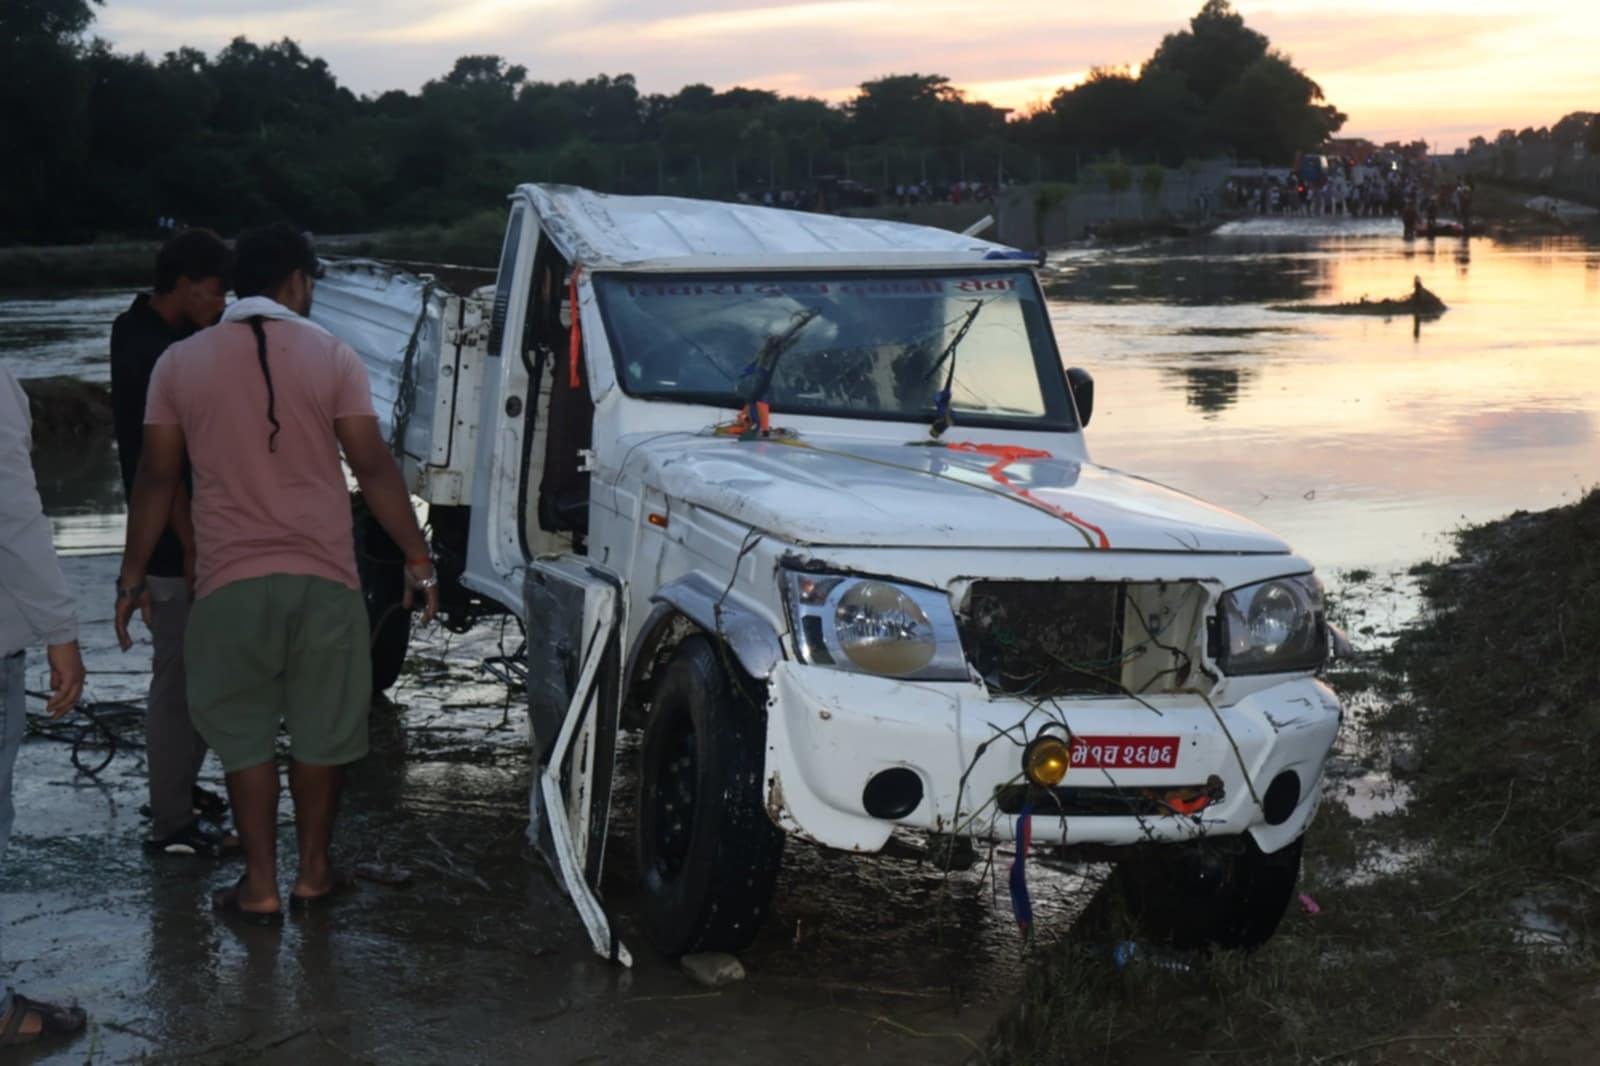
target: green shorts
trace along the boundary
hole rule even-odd
[[[273,575],[230,583],[194,603],[184,641],[190,715],[196,729],[230,773],[273,760],[280,721],[287,720],[292,759],[309,765],[343,765],[367,754],[371,680],[368,622],[363,596],[348,587],[326,579],[302,575]]]

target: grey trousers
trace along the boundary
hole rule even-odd
[[[207,751],[206,744],[194,728],[189,715],[183,652],[190,607],[185,579],[151,577],[147,579],[152,598],[151,630],[154,650],[146,719],[146,740],[152,839],[163,839],[185,828],[193,819],[192,790]]]
[[[8,656],[0,656],[0,856],[5,852],[14,822],[15,810],[12,792],[14,766],[24,734],[26,713],[24,675],[25,655],[20,651]]]

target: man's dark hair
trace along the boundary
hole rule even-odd
[[[167,293],[173,290],[181,277],[197,281],[215,277],[222,281],[224,288],[228,287],[232,256],[227,246],[216,232],[203,228],[189,228],[180,232],[168,240],[160,249],[156,257],[155,288],[156,293]]]
[[[289,223],[276,223],[242,232],[236,240],[234,277],[236,294],[241,298],[266,295],[274,291],[297,270],[313,277],[320,276],[321,268],[309,239]]]

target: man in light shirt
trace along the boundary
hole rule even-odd
[[[60,718],[76,706],[84,684],[85,670],[78,643],[78,620],[67,583],[54,552],[49,523],[43,512],[31,461],[31,419],[26,395],[10,370],[0,367],[0,854],[6,849],[16,815],[12,795],[14,766],[25,730],[24,652],[29,646],[46,645],[52,695],[45,708],[53,718]],[[7,987],[0,1003],[0,1046],[28,1043],[43,1034],[67,1035],[85,1028],[86,1016],[78,1007],[62,1007],[29,999]]]

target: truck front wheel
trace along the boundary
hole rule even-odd
[[[761,690],[706,637],[695,634],[678,646],[657,683],[642,742],[639,798],[635,836],[645,922],[654,945],[668,957],[707,951],[736,952],[749,945],[764,920],[782,860],[784,836],[769,820],[762,804],[766,714],[758,695]]]
[[[1181,949],[1219,948],[1253,950],[1272,937],[1294,893],[1301,861],[1303,837],[1275,853],[1265,855],[1248,836],[1237,851],[1227,852],[1214,844],[1176,845],[1161,859],[1122,863],[1115,871],[1124,899],[1141,932],[1155,940]]]

